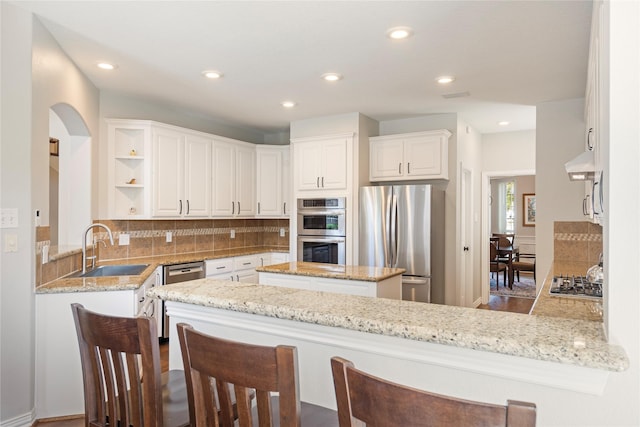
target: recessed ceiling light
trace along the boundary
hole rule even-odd
[[[113,70],[118,67],[117,66],[113,64],[106,62],[99,62],[95,65],[101,69],[106,70]]]
[[[222,77],[223,75],[222,73],[216,70],[206,70],[201,73],[207,78],[212,79],[218,79]]]
[[[506,126],[510,124],[510,122],[508,121],[502,121],[498,122],[498,125],[501,126]]]
[[[455,77],[451,76],[439,76],[441,77],[437,77],[436,80],[439,84],[447,84],[453,82],[455,79]]]
[[[284,107],[287,108],[292,108],[297,105],[296,104],[296,103],[292,101],[284,101],[280,104]]]
[[[332,82],[340,80],[343,78],[341,74],[335,73],[326,73],[321,76],[324,80]]]
[[[389,29],[386,33],[389,38],[396,39],[398,40],[407,38],[413,35],[413,30],[411,28],[407,27],[394,27]]]

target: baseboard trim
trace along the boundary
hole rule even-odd
[[[33,410],[29,413],[25,414],[6,420],[0,421],[0,427],[31,427],[33,423],[35,415],[35,411]]]

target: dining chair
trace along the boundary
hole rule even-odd
[[[514,272],[517,276],[517,280],[520,281],[520,271],[533,272],[533,276],[534,282],[536,279],[536,255],[527,253],[520,253],[518,259],[519,260],[512,261],[512,267]]]
[[[113,427],[117,426],[148,427],[168,426],[177,427],[190,425],[186,384],[182,370],[170,371],[161,375],[160,364],[160,354],[156,323],[150,317],[138,317],[134,318],[109,316],[90,311],[80,304],[74,302],[71,306],[79,344],[83,377],[85,409],[85,425],[93,427]]]
[[[503,271],[503,285],[507,287],[507,263],[501,261],[498,257],[498,252],[496,247],[494,243],[490,241],[490,273],[496,273],[496,288],[500,287],[499,286],[499,273]]]
[[[536,422],[536,405],[531,403],[508,400],[506,405],[498,405],[460,399],[416,389],[382,379],[355,368],[353,362],[339,357],[333,357],[331,361],[340,427],[372,426],[381,427],[401,426],[424,427],[455,426],[483,426],[534,427]]]
[[[214,425],[225,427],[234,427],[234,412],[232,407],[231,384],[233,388],[237,407],[237,425],[241,427],[250,427],[254,425],[289,427],[325,427],[338,426],[338,417],[336,411],[300,401],[297,367],[297,351],[295,347],[281,345],[274,347],[254,345],[227,340],[202,333],[184,322],[177,325],[185,371],[189,370],[187,387],[192,389],[188,392],[190,409],[193,414],[196,427],[206,427]],[[255,393],[256,405],[251,405],[251,393]]]

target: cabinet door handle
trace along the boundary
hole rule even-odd
[[[317,180],[317,188],[319,188],[320,187],[319,182],[320,177],[318,175]]]
[[[183,214],[182,213],[182,200],[179,200],[179,215]]]
[[[240,202],[239,201],[237,202],[238,206],[238,214],[242,213],[241,212]]]
[[[321,182],[322,184],[322,188],[324,188],[324,177],[322,177]]]
[[[408,162],[407,165],[407,174],[410,174],[410,162]]]
[[[258,210],[258,214],[260,214],[260,202],[258,202],[258,207],[257,205]]]
[[[235,214],[235,202],[232,201],[232,215]]]
[[[402,174],[402,164],[400,161],[398,169],[399,176],[400,175]]]
[[[286,214],[286,202],[284,202],[283,205],[283,214],[287,215]]]
[[[236,279],[239,283],[239,275],[236,275]]]
[[[588,195],[583,198],[582,208],[583,212],[583,215],[588,215],[587,209],[587,205],[589,196]]]
[[[595,197],[593,197],[592,198],[592,212],[594,215],[598,215],[602,213],[602,211],[597,211],[596,208]],[[596,192],[596,187],[602,184],[598,181],[596,181],[594,180],[592,188],[592,193],[595,196]]]
[[[189,200],[186,200],[187,208],[186,214],[189,215],[190,211],[190,207]]]
[[[593,127],[592,127],[590,128],[589,128],[587,136],[587,147],[589,151],[592,151],[594,147],[592,140]]]
[[[221,269],[224,269],[226,267],[224,266],[219,266],[215,268],[219,270]]]

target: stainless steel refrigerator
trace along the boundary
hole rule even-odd
[[[444,219],[445,199],[443,190],[435,189],[430,185],[365,186],[360,188],[359,253],[359,265],[402,268],[407,269],[403,276],[403,299],[444,304]]]

